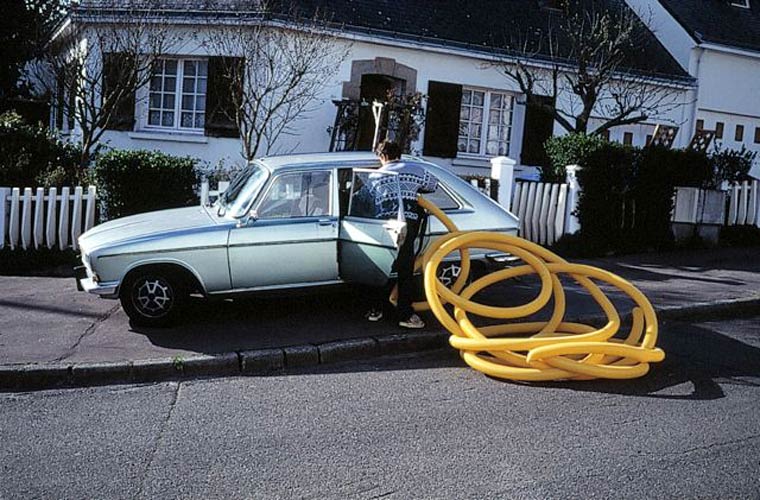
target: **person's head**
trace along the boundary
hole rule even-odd
[[[398,144],[392,141],[388,140],[383,140],[377,147],[375,152],[380,159],[383,164],[399,160],[401,156],[401,149]]]

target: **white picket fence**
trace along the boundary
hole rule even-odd
[[[78,250],[78,236],[94,226],[96,209],[96,188],[90,185],[85,191],[81,185],[73,188],[63,187],[59,192],[57,188],[49,188],[46,193],[44,188],[38,188],[34,191],[30,188],[21,189],[17,188],[0,187],[0,249],[8,245],[11,250],[47,247],[51,249],[57,246],[61,251],[70,248]]]
[[[568,218],[569,214],[568,193],[569,188],[568,184],[559,184],[523,181],[516,181],[510,211],[518,217],[520,221],[519,236],[542,245],[552,245],[562,236],[568,232]]]
[[[760,181],[754,180],[752,181],[746,181],[729,186],[727,192],[729,198],[726,225],[753,225],[760,228]]]

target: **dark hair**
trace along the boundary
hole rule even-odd
[[[385,156],[389,160],[395,160],[400,159],[401,155],[401,149],[399,145],[395,142],[386,139],[380,143],[377,147],[375,151],[378,156]]]

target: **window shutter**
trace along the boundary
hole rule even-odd
[[[533,96],[526,106],[526,109],[523,132],[523,139],[520,163],[524,165],[537,166],[549,166],[550,162],[544,146],[546,141],[553,136],[554,122],[554,114],[543,106],[549,106],[554,107],[554,102],[553,98],[546,96]]]
[[[208,81],[206,101],[205,131],[207,136],[239,138],[239,130],[235,117],[235,93],[239,96],[242,92],[241,81],[236,86],[232,74],[243,75],[245,59],[235,57],[210,57],[208,67]]]
[[[103,86],[103,94],[106,95],[120,84],[118,83],[129,76],[124,73],[135,68],[134,62],[129,55],[122,53],[104,53],[103,70],[104,79]],[[123,97],[117,102],[106,129],[112,130],[129,131],[134,130],[135,100],[134,90]]]
[[[430,81],[428,87],[428,95],[423,154],[427,156],[446,158],[456,157],[459,132],[460,111],[462,98],[462,85]]]

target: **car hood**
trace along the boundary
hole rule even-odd
[[[148,238],[157,235],[165,235],[176,232],[202,228],[216,225],[217,221],[204,207],[191,207],[157,211],[140,214],[117,219],[95,226],[80,237],[79,243],[83,250],[88,251],[104,246]]]

